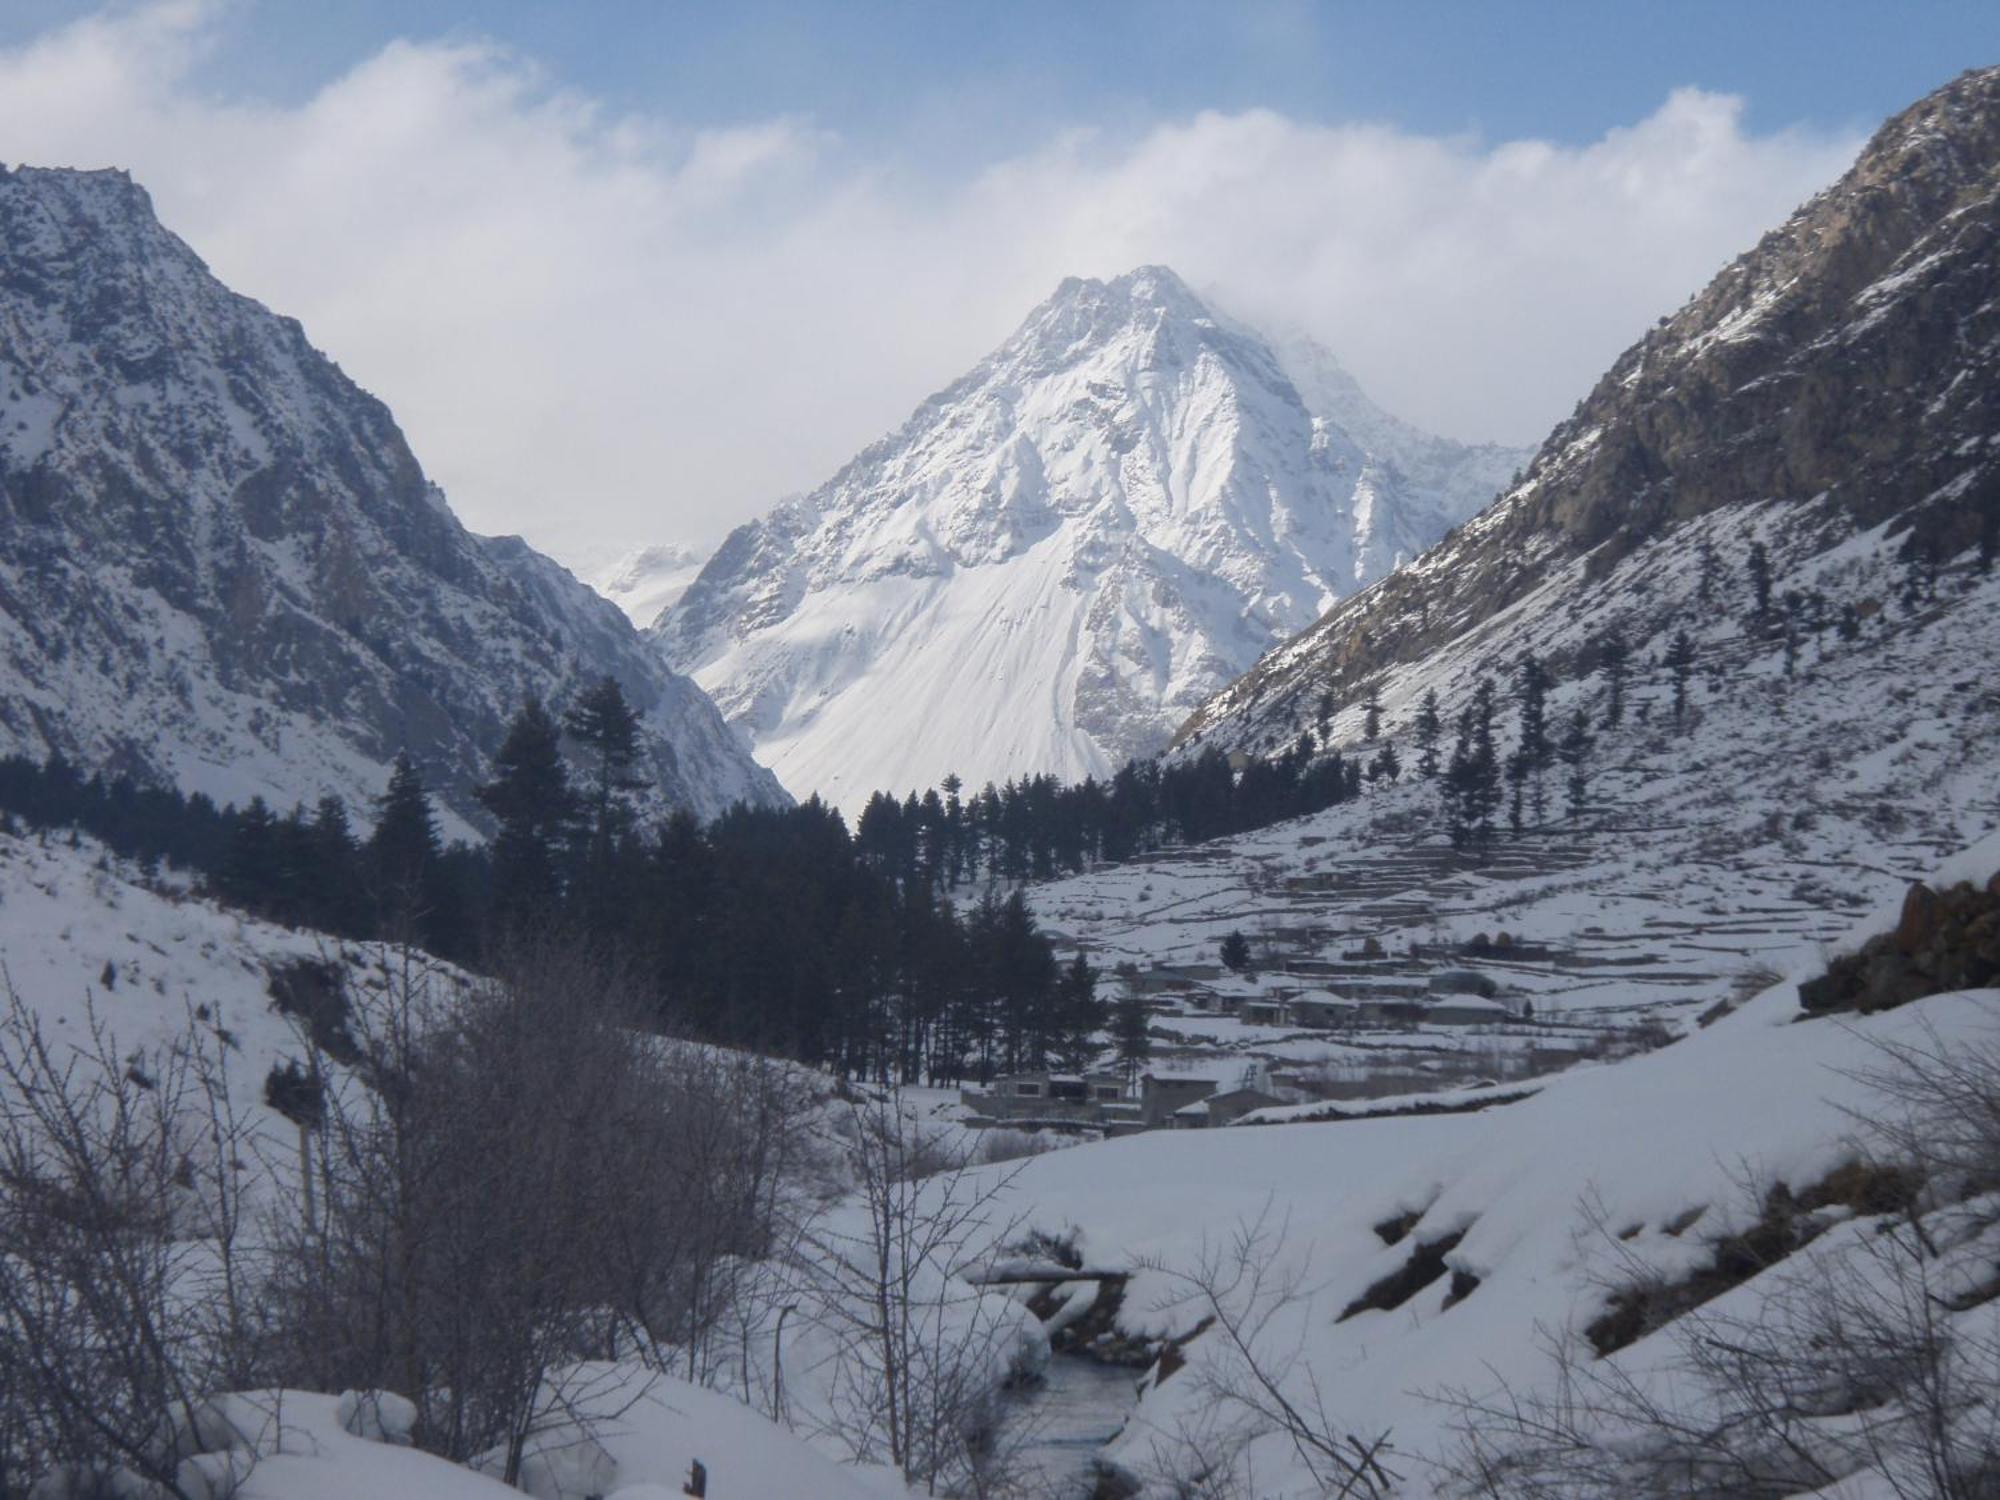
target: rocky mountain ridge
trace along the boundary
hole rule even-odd
[[[514,707],[531,691],[558,702],[591,678],[614,675],[646,717],[646,769],[670,801],[710,816],[738,799],[779,802],[784,792],[749,756],[695,686],[665,669],[616,609],[516,538],[479,538],[465,530],[424,475],[388,410],[309,344],[300,325],[224,288],[191,249],[159,224],[146,193],[122,172],[0,169],[0,751],[62,755],[238,801],[257,793],[282,804],[335,792],[364,810],[399,750],[414,754],[463,833],[483,817],[470,795]]]
[[[1350,712],[1371,684],[1388,693],[1413,674],[1452,678],[1451,663],[1484,656],[1503,621],[1541,612],[1552,649],[1568,652],[1571,670],[1592,666],[1588,643],[1561,643],[1561,613],[1596,607],[1585,597],[1629,558],[1663,549],[1714,547],[1724,532],[1800,563],[1879,528],[1878,542],[1937,560],[1964,554],[2000,504],[1992,445],[2000,425],[2000,68],[1969,72],[1885,124],[1851,169],[1628,350],[1542,446],[1517,486],[1409,568],[1344,601],[1196,712],[1176,735],[1179,746],[1269,747],[1304,725],[1323,696]],[[1693,524],[1726,511],[1713,528]]]

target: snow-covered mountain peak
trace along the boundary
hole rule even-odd
[[[1143,341],[1147,352],[1163,365],[1188,358],[1199,344],[1188,336],[1217,326],[1215,314],[1171,269],[1151,264],[1110,280],[1067,277],[1047,300],[1033,312],[997,358],[1003,364],[1038,358],[1056,364],[1072,361],[1123,337],[1134,336]]]
[[[636,626],[648,625],[676,601],[699,573],[710,554],[707,549],[678,543],[663,543],[637,548],[599,562],[588,570],[586,581],[623,610]]]
[[[1149,265],[1110,280],[1066,279],[995,352],[818,488],[735,532],[653,630],[669,661],[696,676],[790,786],[843,800],[959,774],[972,783],[1043,772],[1077,779],[1162,747],[1182,712],[1337,599],[1437,538],[1465,511],[1460,490],[1410,473],[1310,406],[1262,337],[1219,315],[1169,269]],[[1408,430],[1409,454],[1428,441],[1498,487],[1520,455],[1467,449]]]

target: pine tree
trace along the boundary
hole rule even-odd
[[[632,709],[616,679],[607,675],[581,695],[564,716],[563,731],[585,750],[586,782],[585,792],[590,810],[590,838],[594,845],[608,844],[621,830],[625,820],[621,797],[645,784],[631,773],[639,751],[639,715]]]
[[[1126,979],[1124,991],[1114,1005],[1112,1020],[1112,1036],[1117,1059],[1124,1073],[1128,1088],[1134,1085],[1152,1048],[1148,1025],[1148,1009],[1137,985],[1136,974]]]
[[[1516,812],[1514,820],[1517,833],[1521,822],[1518,807],[1520,793],[1519,782],[1524,780],[1532,790],[1534,813],[1538,823],[1544,814],[1542,774],[1553,756],[1547,725],[1547,696],[1551,683],[1550,676],[1537,657],[1530,653],[1522,658],[1517,672],[1517,688],[1520,732],[1517,750],[1520,766],[1516,789]]]
[[[1392,743],[1385,743],[1371,762],[1367,773],[1371,782],[1393,784],[1400,777],[1402,766]]]
[[[1621,632],[1614,629],[1603,640],[1600,653],[1607,690],[1607,699],[1604,720],[1605,728],[1617,728],[1622,724],[1624,713],[1624,697],[1628,666],[1628,649]]]
[[[1241,931],[1231,931],[1221,943],[1219,956],[1223,965],[1231,971],[1240,973],[1249,969],[1251,961],[1250,945]]]
[[[1448,829],[1455,847],[1474,846],[1483,849],[1490,847],[1493,817],[1500,805],[1502,772],[1494,737],[1495,693],[1491,678],[1481,678],[1472,700],[1460,713],[1455,744],[1442,789]]]
[[[948,889],[957,886],[964,877],[967,865],[968,841],[965,804],[962,800],[963,781],[956,773],[947,773],[940,783],[942,793],[945,828],[945,850],[944,883]]]
[[[1491,678],[1482,678],[1476,688],[1471,708],[1473,733],[1472,783],[1474,794],[1471,820],[1477,842],[1482,849],[1490,845],[1493,818],[1500,801],[1501,768],[1494,735],[1496,692]]]
[[[1089,964],[1085,954],[1080,951],[1063,971],[1060,988],[1061,1036],[1057,1050],[1059,1060],[1067,1071],[1082,1072],[1098,1052],[1098,1035],[1106,1026],[1109,1019],[1104,1005],[1096,996],[1098,974]]]
[[[1706,604],[1711,602],[1719,572],[1719,562],[1713,542],[1703,538],[1698,549],[1697,595],[1700,602]]]
[[[1439,772],[1439,743],[1443,732],[1435,689],[1427,689],[1414,725],[1414,739],[1418,749],[1417,769],[1426,780],[1435,780]]]
[[[499,825],[491,848],[495,914],[504,922],[552,915],[561,894],[558,854],[574,821],[575,802],[561,754],[559,729],[538,698],[530,697],[523,703],[495,757],[495,778],[474,792]]]
[[[1380,735],[1381,708],[1378,689],[1371,687],[1364,703],[1364,740],[1372,744]]]
[[[1829,623],[1826,596],[1820,591],[1815,589],[1805,592],[1804,601],[1806,624],[1813,636],[1817,656],[1824,656],[1823,635]]]
[[[1449,839],[1454,849],[1465,847],[1471,841],[1471,826],[1467,815],[1471,800],[1470,785],[1473,780],[1469,714],[1461,714],[1457,737],[1440,786],[1440,802]]]
[[[352,831],[347,811],[342,799],[328,794],[318,803],[309,830],[310,861],[304,884],[304,894],[314,925],[343,936],[360,936],[366,931],[365,883],[360,877],[360,849]]]
[[[642,853],[633,835],[636,822],[629,797],[646,783],[634,770],[640,751],[640,716],[630,705],[617,681],[608,675],[584,691],[564,715],[563,732],[580,750],[583,769],[574,871],[570,884],[572,903],[584,930],[601,941],[636,922]]]
[[[367,844],[367,856],[376,876],[379,912],[389,934],[408,941],[417,938],[432,904],[430,881],[442,851],[439,834],[424,781],[408,753],[398,754],[384,796],[378,801],[376,826]]]
[[[1686,631],[1682,630],[1675,635],[1667,651],[1665,662],[1672,674],[1674,694],[1673,701],[1673,719],[1676,730],[1684,727],[1687,715],[1689,685],[1696,659],[1694,644]]]
[[[1574,818],[1580,817],[1587,803],[1588,777],[1588,761],[1595,744],[1585,713],[1580,708],[1575,711],[1559,744],[1558,753],[1568,769],[1567,788],[1570,816]]]
[[[1769,617],[1773,577],[1768,549],[1761,540],[1753,543],[1748,553],[1747,571],[1753,595],[1755,616],[1760,622]]]
[[[259,794],[238,814],[221,879],[222,892],[229,901],[259,911],[268,911],[284,880],[279,851],[278,821],[265,800]]]
[[[1835,628],[1840,641],[1851,644],[1860,638],[1862,630],[1862,623],[1858,608],[1851,600],[1842,605]]]

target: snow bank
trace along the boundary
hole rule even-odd
[[[904,1500],[909,1492],[892,1470],[838,1464],[753,1410],[725,1395],[630,1365],[588,1364],[569,1368],[557,1375],[544,1399],[546,1426],[529,1441],[519,1488],[536,1500],[638,1499],[649,1494],[680,1495],[695,1463],[706,1470],[708,1500],[775,1500],[780,1497],[820,1500]]]
[[[1013,1190],[1034,1229],[1069,1236],[1091,1266],[1134,1268],[1121,1323],[1161,1337],[1190,1334],[1204,1309],[1187,1303],[1174,1277],[1223,1256],[1238,1226],[1262,1223],[1266,1286],[1294,1285],[1297,1296],[1258,1335],[1260,1354],[1316,1381],[1343,1432],[1388,1433],[1420,1493],[1431,1460],[1451,1445],[1453,1413],[1435,1398],[1449,1389],[1533,1391],[1552,1377],[1547,1341],[1582,1329],[1604,1310],[1609,1289],[1650,1271],[1674,1279],[1709,1261],[1713,1240],[1749,1226],[1773,1184],[1804,1188],[1856,1158],[1881,1098],[1862,1076],[1881,1062],[1880,1044],[2000,1036],[2000,990],[1938,995],[1883,1014],[1802,1022],[1794,983],[1777,985],[1710,1027],[1653,1053],[1548,1078],[1536,1096],[1482,1113],[1136,1136],[1040,1157],[1021,1166]],[[1160,1476],[1167,1452],[1192,1431],[1216,1447],[1214,1397],[1197,1377],[1176,1375],[1154,1382],[1111,1455],[1136,1473]],[[1243,1454],[1265,1496],[1314,1495],[1280,1435],[1253,1440]],[[1377,1285],[1409,1269],[1419,1249],[1447,1242],[1440,1276],[1393,1306],[1354,1308]],[[1946,867],[1943,877],[1986,875],[2000,862],[2000,839],[1989,839]],[[1222,1358],[1218,1340],[1195,1339],[1187,1351],[1196,1362]],[[1627,1352],[1644,1361],[1652,1339]],[[1883,925],[1871,917],[1855,941]]]

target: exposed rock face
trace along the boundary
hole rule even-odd
[[[1518,451],[1447,443],[1380,413],[1326,352],[1295,343],[1280,352],[1212,311],[1169,270],[1149,266],[1108,282],[1069,279],[998,351],[821,487],[732,534],[654,631],[669,662],[695,676],[793,789],[856,802],[874,790],[931,785],[953,771],[972,784],[1040,772],[1077,780],[1161,749],[1187,712],[1331,603],[1411,557],[1495,493],[1521,461]]]
[[[1888,521],[1915,526],[1923,545],[1946,557],[1974,543],[1983,510],[2000,504],[1992,443],[2000,424],[2000,68],[1969,73],[1884,125],[1852,169],[1625,353],[1541,448],[1520,484],[1419,562],[1343,603],[1192,716],[1178,737],[1236,745],[1295,716],[1298,697],[1328,691],[1344,702],[1366,678],[1434,654],[1537,591],[1569,563],[1583,560],[1585,581],[1602,577],[1623,557],[1699,516],[1756,502],[1790,508],[1784,523],[1806,548]]]
[[[517,539],[480,539],[464,530],[426,479],[388,411],[309,345],[299,325],[223,288],[190,249],[158,224],[145,193],[121,173],[23,170],[0,172],[0,750],[69,756],[238,800],[258,792],[282,804],[332,791],[365,806],[398,750],[410,749],[464,826],[481,820],[469,794],[520,697],[533,691],[557,703],[585,681],[612,674],[648,717],[648,768],[671,800],[710,815],[735,800],[783,798],[694,686],[666,670],[616,610]]]
[[[1857,952],[1835,959],[1824,974],[1800,984],[1800,1001],[1808,1012],[1851,1011],[1869,1012],[1893,1008],[1928,995],[2000,985],[2000,871],[1981,889],[1965,881],[1941,892],[1919,882],[1909,887],[1896,929],[1867,941]]]

